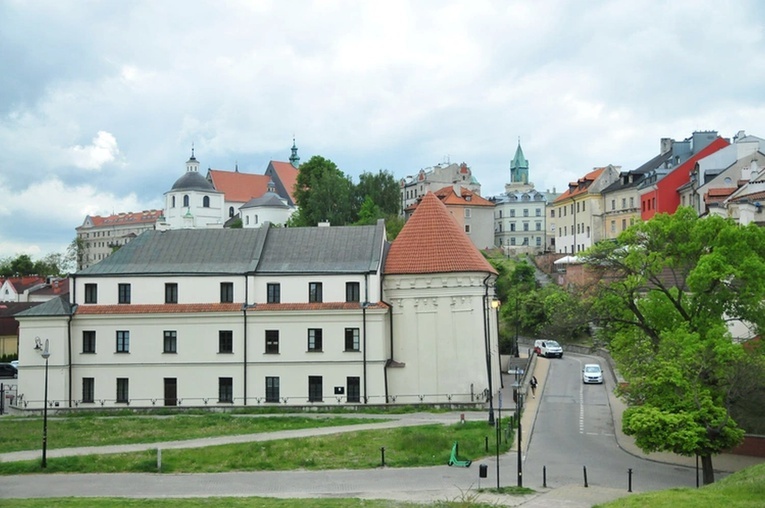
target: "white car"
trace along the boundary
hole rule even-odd
[[[596,364],[587,364],[583,366],[582,376],[582,380],[584,384],[594,383],[603,384],[603,373],[600,365]]]

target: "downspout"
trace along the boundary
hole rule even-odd
[[[245,275],[245,296],[242,309],[243,315],[243,387],[243,394],[244,398],[243,405],[247,406],[247,342],[248,344],[247,335],[247,318],[248,284],[248,278],[246,273]]]
[[[363,353],[363,366],[364,400],[364,404],[368,404],[367,383],[367,344],[366,309],[370,302],[364,302],[362,305],[363,329],[363,343],[362,347]]]
[[[384,379],[385,401],[387,403],[389,402],[388,371],[388,366],[394,362],[393,346],[394,348],[393,331],[393,316],[392,305],[387,302],[383,299],[383,288],[381,283],[380,290],[380,296],[378,300],[388,306],[389,330],[390,352],[390,356],[385,365],[384,370]]]
[[[489,395],[488,399],[489,403],[489,418],[488,422],[490,425],[494,425],[493,392],[491,368],[489,343],[488,332],[487,314],[488,294],[489,288],[488,281],[491,276],[489,273],[482,283],[485,287],[485,294],[483,298],[483,311],[484,333],[487,371]]]
[[[72,274],[71,277],[71,285],[72,303],[70,311],[70,316],[68,322],[68,337],[69,363],[68,367],[69,387],[68,391],[69,403],[69,407],[71,407],[72,401],[72,381],[73,377],[72,358],[71,322],[77,309],[76,288],[76,275]]]
[[[577,247],[577,235],[576,230],[577,232],[576,212],[576,208],[574,205],[576,204],[575,200],[572,200],[572,210],[574,218],[574,225],[572,229],[573,236],[574,240],[574,244],[572,250],[572,254],[576,255]]]

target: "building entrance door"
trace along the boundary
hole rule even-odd
[[[177,378],[164,378],[164,406],[177,406]]]

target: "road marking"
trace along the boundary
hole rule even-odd
[[[584,434],[584,403],[583,396],[584,398],[583,392],[584,394],[583,387],[583,383],[580,383],[580,405],[579,426],[579,430],[580,434]]]

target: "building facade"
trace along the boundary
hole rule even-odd
[[[434,192],[445,187],[456,184],[471,191],[477,195],[481,196],[481,185],[475,178],[467,164],[463,162],[459,164],[453,163],[443,163],[430,168],[421,169],[416,175],[400,179],[401,193],[401,216],[405,215],[407,209],[416,203],[429,192]]]

